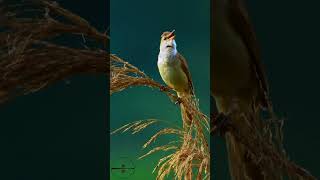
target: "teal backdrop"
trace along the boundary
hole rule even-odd
[[[207,114],[209,114],[210,106],[210,85],[209,78],[210,72],[209,68],[210,58],[210,0],[197,1],[187,0],[157,0],[153,1],[145,0],[111,0],[110,10],[111,16],[111,53],[115,54],[139,68],[156,81],[163,83],[158,71],[157,64],[157,58],[159,50],[159,42],[162,32],[167,31],[176,30],[176,39],[178,51],[187,59],[195,88],[195,92],[200,101],[200,107]],[[151,149],[143,150],[142,145],[155,133],[162,128],[175,125],[181,125],[181,120],[179,107],[171,102],[166,95],[158,90],[145,87],[137,87],[122,91],[111,96],[110,101],[110,128],[114,129],[133,121],[153,118],[169,122],[169,124],[152,125],[141,133],[134,135],[128,133],[111,135],[110,143],[111,167],[116,166],[122,156],[130,158],[133,162],[136,168],[134,174],[127,179],[131,180],[155,179],[155,174],[152,174],[152,170],[156,166],[157,162],[164,154],[158,153],[141,160],[136,159]],[[164,136],[157,141],[152,147],[163,144],[170,141],[174,137]],[[111,179],[116,180],[121,178],[112,172]]]

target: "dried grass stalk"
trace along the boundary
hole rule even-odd
[[[254,113],[242,113],[240,114],[231,114],[230,116],[231,120],[225,129],[228,133],[232,133],[233,136],[248,149],[249,153],[248,156],[255,164],[259,166],[261,171],[265,173],[272,171],[275,173],[279,173],[287,176],[291,179],[299,179],[314,180],[317,179],[308,172],[308,171],[294,163],[292,160],[291,162],[283,149],[279,149],[278,140],[273,136],[274,132],[271,126],[277,126],[273,124],[281,122],[283,120],[274,119],[266,120],[262,119],[260,115],[254,115]],[[244,124],[246,128],[239,128],[232,120],[236,116],[241,116],[244,121],[240,122]],[[212,128],[212,133],[215,133],[219,128],[217,127],[218,125],[214,118],[212,118],[211,126]],[[252,118],[258,119],[262,126],[263,131],[261,134],[261,127],[251,122],[256,122]]]
[[[82,18],[62,8],[52,1],[36,0],[27,5],[23,4],[10,4],[11,1],[0,2],[0,76],[0,103],[6,102],[9,98],[18,95],[34,92],[46,87],[58,81],[77,74],[87,73],[102,74],[107,75],[109,72],[109,54],[104,50],[99,49],[79,48],[68,47],[53,43],[52,39],[59,36],[70,35],[70,34],[86,36],[88,38],[104,44],[108,44],[108,37],[105,33],[100,33]],[[54,16],[59,17],[59,20],[54,18]],[[26,11],[29,9],[33,11]]]

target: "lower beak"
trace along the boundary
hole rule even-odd
[[[174,35],[169,38],[171,40],[173,40],[175,37],[175,35]]]

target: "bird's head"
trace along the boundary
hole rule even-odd
[[[174,32],[176,30],[174,30],[170,32],[167,32],[167,31],[162,34],[161,37],[160,47],[160,51],[175,52],[176,50],[176,45],[177,47],[175,40],[175,36]]]

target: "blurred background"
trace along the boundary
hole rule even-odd
[[[110,10],[111,18],[111,53],[115,54],[134,65],[151,77],[155,80],[164,84],[158,71],[157,60],[159,49],[160,37],[163,32],[175,29],[176,35],[177,49],[187,60],[195,88],[195,92],[200,102],[200,109],[209,116],[210,104],[210,85],[209,78],[210,72],[209,68],[210,58],[210,0],[195,1],[189,0],[179,0],[175,1],[167,0],[158,1],[138,0],[134,1],[128,0],[111,0]],[[140,179],[155,179],[156,175],[151,173],[158,161],[165,154],[157,153],[140,160],[136,159],[151,149],[143,150],[142,145],[155,133],[160,129],[170,126],[181,125],[181,119],[179,107],[171,102],[167,96],[156,89],[152,89],[145,87],[136,87],[115,94],[110,97],[110,128],[113,130],[133,121],[153,118],[169,122],[169,124],[159,124],[151,126],[138,134],[132,135],[128,133],[111,135],[110,144],[111,166],[116,166],[122,157],[126,157],[134,163],[136,169],[134,174],[127,179],[133,180]],[[169,136],[162,136],[152,147],[156,145],[161,145],[173,139]],[[116,173],[111,173],[111,180],[122,179]]]
[[[15,98],[5,104],[1,104],[0,115],[0,179],[5,180],[69,180],[73,179],[82,180],[104,180],[108,179],[108,174],[106,170],[108,169],[108,141],[106,141],[106,127],[108,116],[107,112],[108,88],[107,86],[108,78],[102,75],[82,75],[69,78],[67,80],[59,82],[47,88],[35,93]],[[107,29],[109,24],[108,13],[108,4],[106,0],[86,1],[76,1],[58,0],[57,2],[63,7],[81,16],[87,20],[95,27],[103,32]],[[56,42],[76,48],[83,48],[84,43],[82,37],[64,37],[56,39]]]
[[[271,91],[271,95],[275,110],[282,117],[286,118],[284,128],[284,143],[290,159],[308,170],[316,177],[320,178],[320,170],[319,165],[320,157],[318,153],[320,150],[320,137],[318,129],[320,125],[318,112],[320,97],[319,74],[320,58],[319,53],[320,29],[318,8],[320,4],[316,1],[304,3],[297,1],[282,1],[271,0],[267,1],[247,1],[250,18],[255,29],[262,55],[262,59],[265,64]],[[229,179],[228,170],[227,158],[225,146],[221,138],[211,138],[214,145],[214,151],[212,156],[213,162],[212,166],[214,169],[212,173],[218,179]]]

